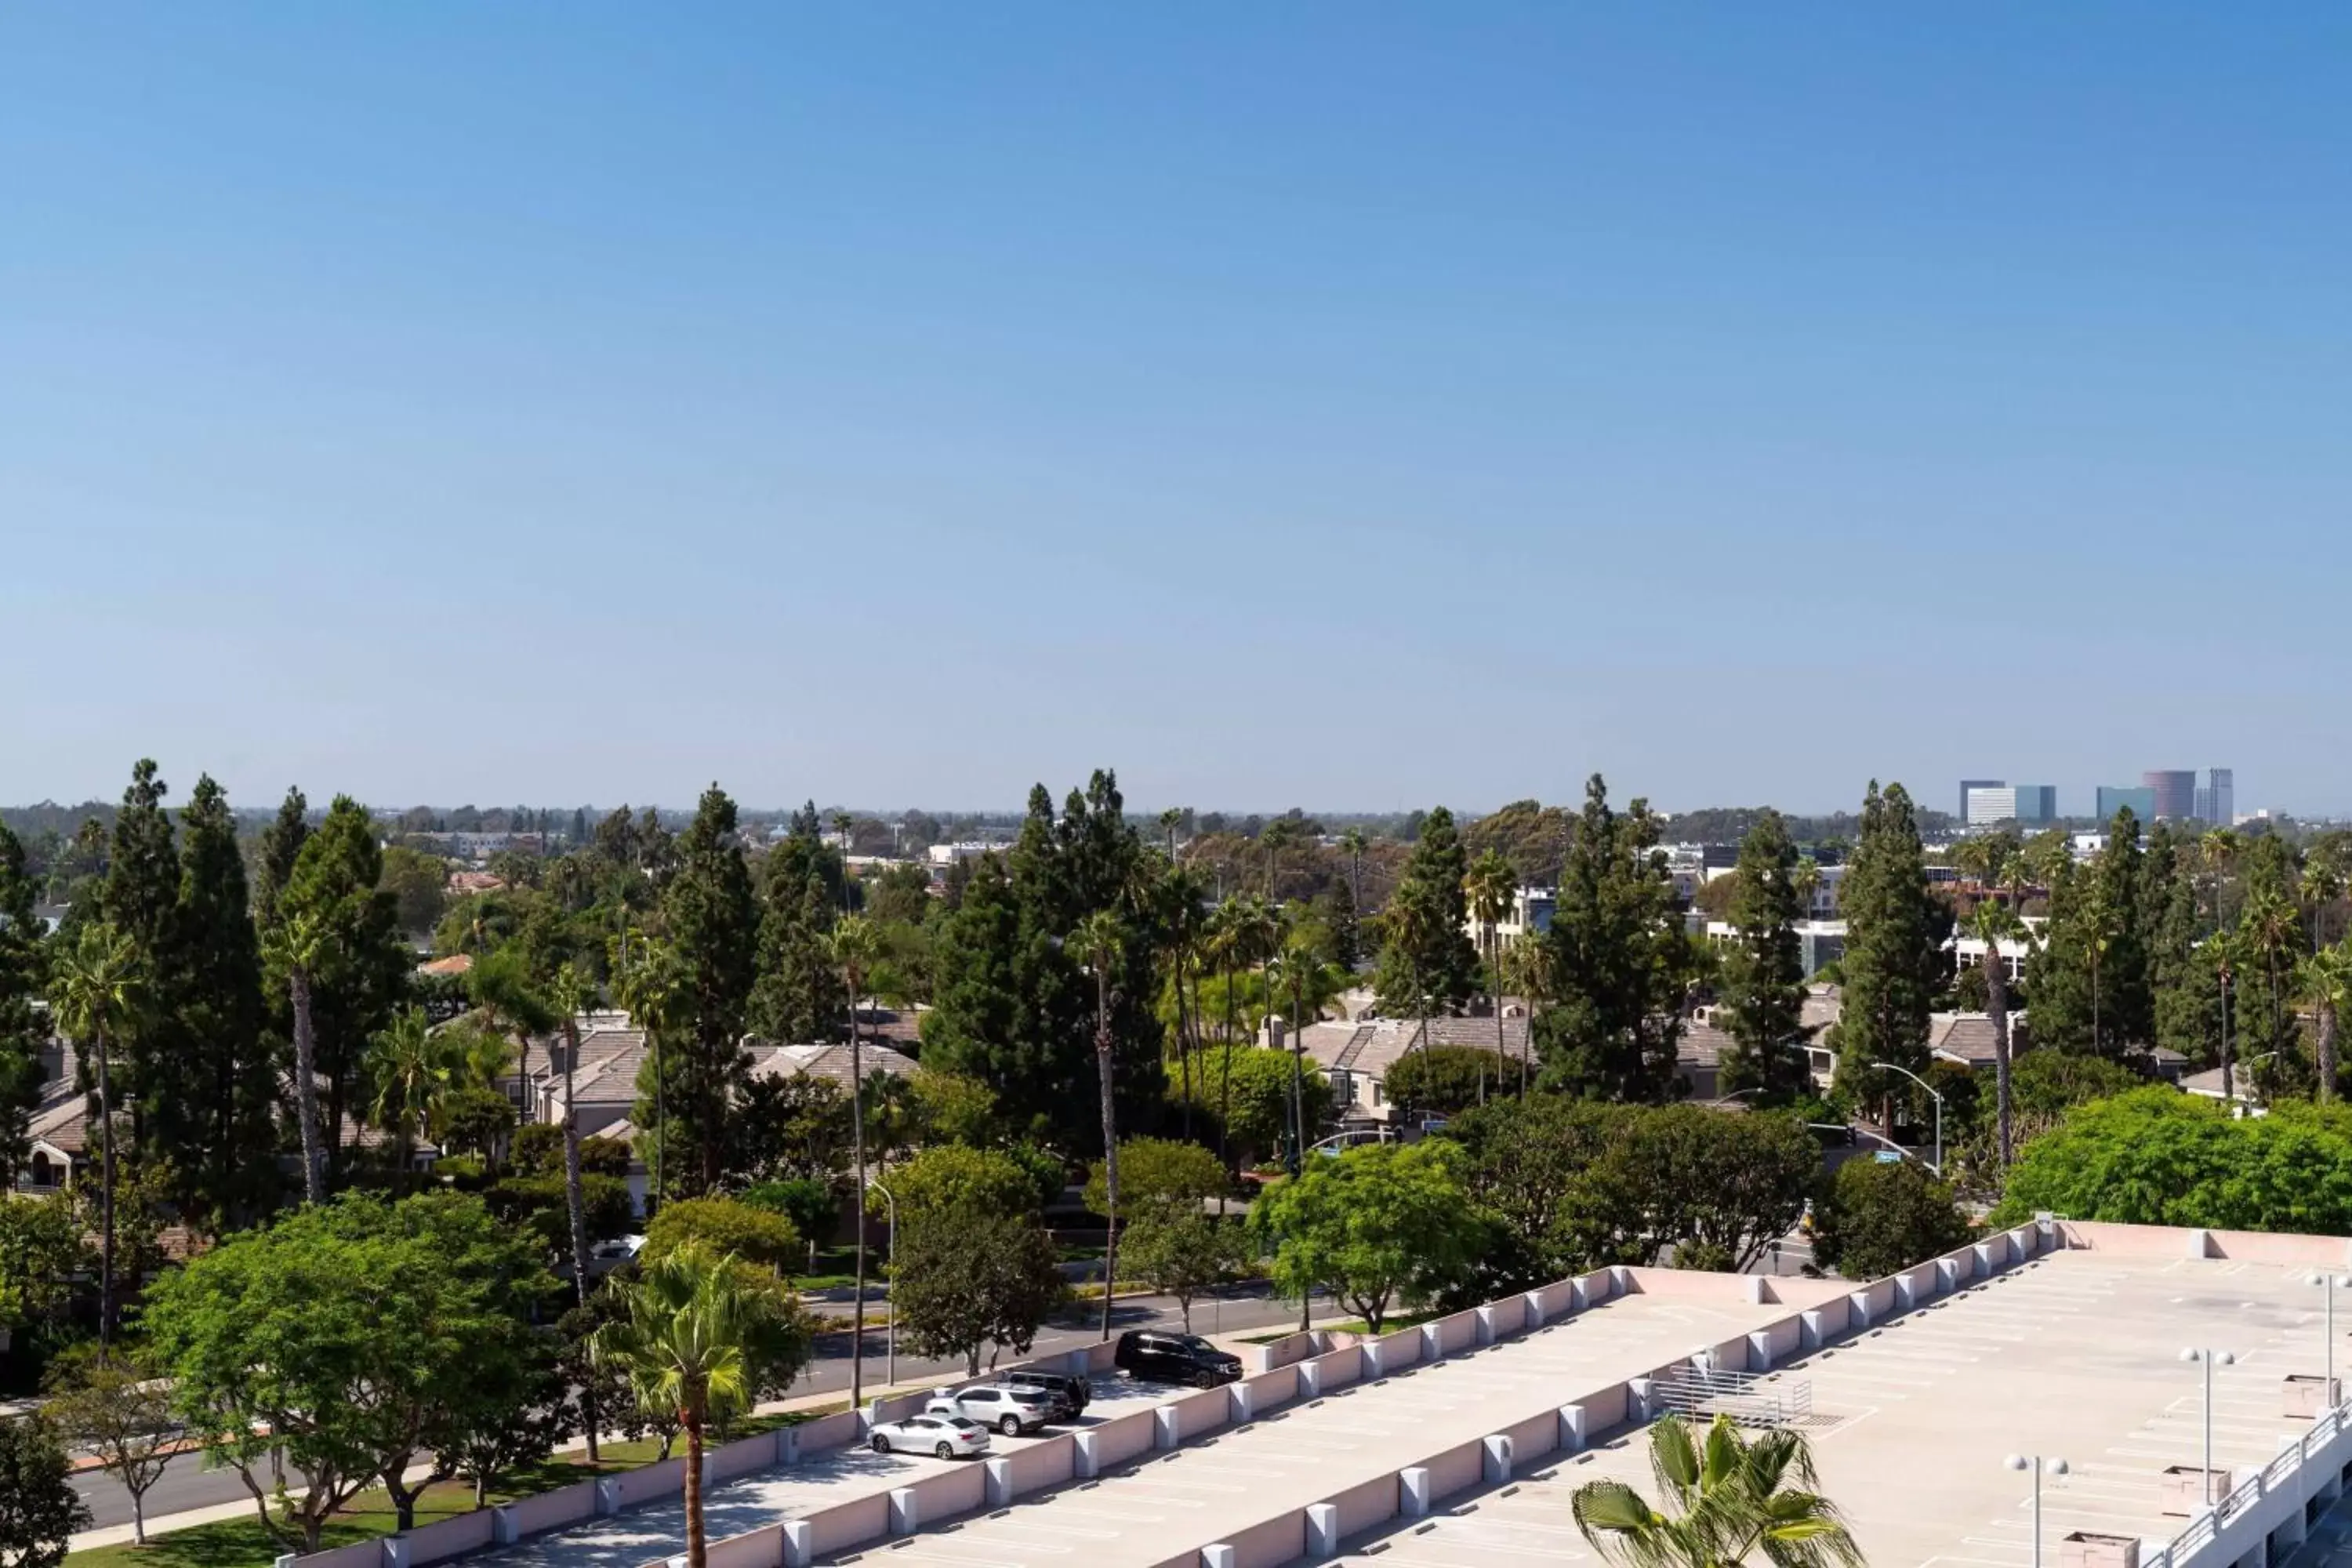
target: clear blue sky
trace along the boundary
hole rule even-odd
[[[1874,773],[1944,805],[1963,773],[2058,784],[2064,810],[2146,767],[2235,764],[2241,806],[2352,807],[2344,698],[2352,686],[2352,10],[2340,6],[988,5],[16,5],[0,27],[0,801],[116,793],[140,753],[263,805],[289,782],[381,802],[687,801],[714,776],[747,801],[994,805],[1112,763],[1138,805],[1363,808],[1573,797],[1589,770],[1664,804],[1851,805]]]

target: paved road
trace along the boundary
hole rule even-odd
[[[233,1469],[205,1469],[198,1455],[173,1459],[146,1498],[146,1513],[151,1521],[184,1510],[251,1500],[241,1479]],[[1196,1331],[1209,1334],[1267,1330],[1297,1323],[1297,1308],[1267,1300],[1262,1287],[1195,1300],[1192,1322]],[[821,1340],[817,1359],[793,1392],[795,1396],[849,1389],[851,1367],[846,1333]],[[129,1494],[100,1471],[78,1475],[74,1485],[90,1508],[94,1528],[130,1522]],[[1079,1313],[1066,1313],[1038,1335],[1032,1355],[1075,1349],[1093,1342],[1099,1333],[1098,1303]],[[1177,1323],[1181,1316],[1173,1300],[1162,1297],[1124,1298],[1113,1307],[1114,1331],[1151,1322]],[[870,1330],[866,1337],[864,1384],[869,1392],[883,1385],[888,1364],[887,1334]],[[961,1364],[900,1356],[897,1374],[904,1380],[961,1373]],[[1318,1319],[1330,1315],[1327,1306],[1318,1308]],[[289,1485],[299,1488],[299,1478],[289,1474]]]

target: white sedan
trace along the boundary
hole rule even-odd
[[[976,1422],[960,1415],[926,1414],[875,1426],[870,1435],[870,1445],[875,1453],[929,1452],[942,1459],[961,1457],[977,1457],[989,1451],[989,1432]]]

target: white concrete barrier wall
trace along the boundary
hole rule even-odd
[[[1312,1331],[1289,1334],[1265,1344],[1246,1347],[1244,1352],[1245,1364],[1251,1364],[1254,1371],[1263,1373],[1291,1366],[1318,1353],[1320,1348],[1318,1335]]]
[[[863,1436],[859,1415],[856,1411],[842,1411],[793,1427],[793,1436],[799,1455],[804,1458],[814,1454],[855,1443]]]
[[[1172,1415],[1179,1441],[1187,1441],[1198,1435],[1227,1425],[1231,1417],[1231,1398],[1223,1385],[1207,1390],[1198,1391],[1170,1402],[1167,1407]]]
[[[278,1559],[279,1563],[299,1563],[301,1568],[381,1568],[384,1555],[383,1540],[378,1538],[305,1556],[286,1555]]]
[[[607,1479],[606,1484],[613,1489],[621,1510],[638,1507],[650,1500],[682,1493],[684,1486],[684,1458],[673,1458]]]
[[[706,1544],[708,1568],[776,1568],[784,1562],[784,1525],[781,1522]]]
[[[985,1472],[979,1464],[961,1464],[946,1470],[932,1474],[898,1489],[915,1497],[917,1527],[927,1529],[982,1507],[985,1500]]]
[[[1485,1469],[1485,1447],[1483,1437],[1447,1449],[1423,1461],[1420,1466],[1429,1471],[1431,1500],[1440,1500],[1481,1484]]]
[[[1087,1430],[1093,1441],[1097,1469],[1106,1470],[1153,1449],[1157,1410],[1145,1409],[1106,1421]]]
[[[1334,1494],[1324,1500],[1337,1510],[1337,1532],[1343,1540],[1393,1519],[1398,1511],[1397,1476],[1392,1472]]]
[[[1524,1293],[1503,1298],[1485,1308],[1492,1323],[1495,1339],[1499,1340],[1515,1336],[1524,1331],[1527,1326],[1528,1299]]]
[[[1297,1394],[1298,1369],[1294,1363],[1244,1379],[1240,1386],[1247,1389],[1253,1418],[1293,1400]]]
[[[880,1491],[805,1514],[802,1520],[809,1528],[811,1556],[822,1557],[887,1534],[889,1517],[889,1498],[887,1491]]]
[[[1557,1410],[1547,1410],[1538,1415],[1505,1428],[1502,1434],[1510,1439],[1515,1464],[1524,1466],[1535,1459],[1556,1451],[1560,1446],[1560,1421]]]
[[[1232,1548],[1231,1568],[1277,1568],[1302,1556],[1306,1551],[1306,1510],[1298,1508],[1227,1534],[1222,1543]]]
[[[940,1385],[940,1389],[928,1389],[871,1400],[868,1404],[872,1422],[877,1425],[898,1421],[908,1415],[920,1413],[934,1395],[955,1386],[954,1382]]]
[[[421,1568],[488,1547],[493,1543],[494,1511],[487,1508],[458,1515],[404,1533],[399,1538],[405,1551],[407,1568]]]
[[[1364,1375],[1363,1352],[1356,1346],[1332,1351],[1314,1359],[1309,1364],[1314,1368],[1318,1390],[1326,1394],[1358,1381]]]
[[[1475,1309],[1457,1313],[1440,1320],[1431,1326],[1437,1330],[1438,1342],[1443,1353],[1451,1355],[1474,1347],[1477,1344],[1477,1314]]]
[[[1381,1375],[1386,1376],[1416,1364],[1422,1360],[1422,1336],[1418,1327],[1395,1331],[1381,1337],[1373,1342]]]
[[[1018,1497],[1071,1480],[1075,1474],[1075,1439],[1070,1434],[1051,1440],[1008,1450],[995,1461],[1006,1468],[1008,1498]]]
[[[773,1467],[778,1463],[779,1435],[773,1431],[737,1440],[709,1451],[705,1455],[704,1471],[706,1487]]]
[[[503,1508],[517,1539],[572,1523],[594,1515],[594,1482],[583,1481],[520,1500]]]

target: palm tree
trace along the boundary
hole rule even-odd
[[[2317,1098],[2324,1102],[2333,1098],[2336,1079],[2337,1026],[2347,1002],[2352,1002],[2352,942],[2323,949],[2302,961],[2298,974],[2313,1000],[2315,1017],[2315,1051],[2318,1079]]]
[[[391,1026],[370,1037],[365,1073],[372,1089],[370,1110],[373,1122],[394,1137],[395,1188],[406,1183],[415,1143],[454,1077],[450,1054],[436,1037],[423,1008],[412,1006],[396,1015]]]
[[[653,1130],[649,1210],[657,1209],[667,1198],[664,1168],[667,1138],[665,1041],[684,1000],[684,978],[674,949],[667,942],[639,936],[630,958],[629,932],[625,925],[619,939],[620,954],[615,963],[616,989],[634,1024],[644,1031],[652,1054],[655,1077],[655,1125]]]
[[[558,1023],[557,1010],[529,974],[520,953],[510,946],[478,960],[467,976],[469,997],[489,1028],[513,1036],[517,1048],[516,1072],[524,1099],[525,1118],[536,1121],[537,1109],[529,1075],[529,1055],[533,1038],[551,1036]]]
[[[2250,898],[2243,910],[2239,929],[2251,944],[2251,950],[2263,955],[2268,978],[2273,1025],[2271,1045],[2277,1049],[2284,1042],[2284,1005],[2280,958],[2302,942],[2303,928],[2298,911],[2285,895],[2270,887],[2262,887]]]
[[[1511,912],[1519,882],[1510,865],[1496,849],[1489,847],[1469,868],[1463,881],[1471,916],[1480,923],[1488,984],[1489,1001],[1495,1022],[1497,1058],[1505,1054],[1504,1027],[1501,1009],[1497,936],[1499,922]],[[1485,1103],[1485,1073],[1481,1063],[1479,1085],[1480,1104]]]
[[[2005,1170],[2012,1159],[2012,1051],[2009,1019],[2006,962],[1999,950],[2001,941],[2017,937],[2026,930],[2017,914],[1996,898],[1981,898],[1971,910],[1969,923],[1970,933],[1986,944],[1984,962],[1988,1014],[1994,1037],[1997,1094],[1997,1145],[1999,1163]]]
[[[1223,901],[1209,913],[1203,928],[1203,956],[1220,968],[1223,984],[1224,1017],[1221,1038],[1221,1090],[1218,1152],[1222,1162],[1229,1159],[1227,1128],[1230,1119],[1230,1070],[1234,1041],[1234,974],[1244,951],[1245,934],[1240,900]]]
[[[848,874],[847,861],[851,849],[854,817],[847,811],[836,811],[832,817],[832,824],[840,838],[840,850],[843,870],[843,909],[845,913],[851,910],[850,893],[851,882]]]
[[[1125,931],[1115,911],[1099,909],[1087,916],[1068,940],[1068,945],[1095,976],[1097,1005],[1094,1041],[1099,1075],[1101,1120],[1105,1145],[1106,1215],[1107,1225],[1100,1338],[1108,1341],[1116,1266],[1118,1184],[1111,1024],[1112,974],[1125,950]]]
[[[596,1004],[597,991],[590,978],[569,962],[560,968],[552,984],[552,1000],[561,1014],[564,1038],[562,1127],[566,1195],[576,1298],[584,1308],[590,1298],[588,1235],[576,1104],[576,1069],[581,1051],[580,1016]],[[598,1417],[593,1388],[583,1390],[583,1404],[587,1453],[590,1464],[598,1463]]]
[[[1571,1510],[1580,1533],[1601,1553],[1631,1568],[1727,1568],[1759,1551],[1779,1568],[1862,1568],[1864,1558],[1835,1505],[1811,1489],[1819,1483],[1804,1436],[1784,1427],[1747,1439],[1725,1415],[1717,1415],[1700,1443],[1679,1416],[1667,1416],[1653,1426],[1649,1448],[1653,1470],[1672,1514],[1658,1511],[1625,1482],[1601,1479],[1580,1486],[1571,1497]]]
[[[1182,821],[1185,814],[1184,808],[1172,806],[1163,809],[1157,821],[1166,837],[1168,855],[1171,863],[1175,862],[1177,831]]]
[[[132,1026],[148,1003],[148,979],[136,941],[110,921],[100,920],[86,925],[60,958],[53,978],[51,998],[59,1026],[67,1036],[82,1043],[95,1061],[95,1089],[101,1154],[100,1175],[101,1240],[100,1333],[101,1347],[110,1344],[114,1327],[115,1184],[110,1044]]]
[[[853,1330],[852,1408],[862,1401],[862,1362],[866,1251],[866,1157],[861,1038],[857,1008],[863,983],[882,953],[880,934],[864,916],[844,915],[825,939],[830,958],[844,981],[849,998],[854,1187],[854,1237],[855,1252]]]
[[[2219,1058],[2225,1111],[2231,1110],[2235,1101],[2231,1040],[2231,985],[2241,959],[2242,939],[2233,931],[2226,929],[2214,932],[2204,944],[2210,949],[2216,967],[2221,996],[2221,1036]]]
[[[2299,885],[2300,895],[2310,912],[2310,948],[2315,953],[2326,945],[2322,935],[2321,914],[2326,908],[2344,896],[2347,883],[2344,871],[2331,843],[2314,847],[2305,858]]]
[[[2240,858],[2244,841],[2231,827],[2221,826],[2208,831],[2200,841],[2200,858],[2211,880],[2213,894],[2212,913],[2218,924],[2221,912],[2221,889]]]
[[[1547,942],[1531,932],[1504,951],[1503,961],[1509,989],[1523,997],[1528,1006],[1528,1042],[1519,1059],[1519,1094],[1526,1094],[1537,1018],[1543,1005],[1553,998],[1551,951]]]
[[[295,1098],[303,1159],[305,1203],[314,1205],[324,1202],[324,1152],[316,1063],[316,1040],[312,996],[313,979],[330,950],[326,929],[315,914],[304,911],[285,916],[265,939],[272,957],[287,973],[293,1025]]]
[[[685,1489],[689,1568],[706,1568],[706,1537],[702,1488],[705,1428],[750,1406],[758,1383],[756,1368],[772,1336],[786,1330],[776,1297],[730,1255],[717,1256],[701,1241],[689,1241],[646,1266],[637,1283],[621,1288],[625,1316],[598,1330],[590,1342],[594,1360],[623,1371],[641,1408],[673,1413],[687,1439]]]
[[[1360,827],[1350,826],[1340,835],[1339,847],[1349,856],[1351,870],[1350,890],[1357,917],[1361,920],[1367,913],[1363,907],[1361,887],[1362,861],[1368,840]]]
[[[1197,874],[1171,864],[1158,890],[1163,910],[1164,935],[1177,1015],[1177,1035],[1183,1109],[1183,1131],[1188,1142],[1191,1138],[1193,1105],[1192,1060],[1198,1044],[1199,1026],[1197,1006],[1187,1006],[1187,980],[1198,963],[1205,941],[1202,913],[1203,888]]]

